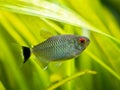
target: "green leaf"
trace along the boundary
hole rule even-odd
[[[58,87],[74,79],[83,75],[90,74],[96,74],[96,72],[94,71],[87,70],[85,71],[79,72],[75,74],[64,79],[57,83],[52,85],[45,90],[53,90]]]
[[[1,81],[0,82],[0,90],[6,90]]]

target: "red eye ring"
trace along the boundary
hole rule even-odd
[[[85,41],[85,38],[82,37],[78,40],[82,43],[86,42]]]

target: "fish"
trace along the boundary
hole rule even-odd
[[[22,47],[23,49],[24,63],[28,60],[32,53],[36,56],[34,57],[37,57],[38,60],[36,60],[42,64],[41,66],[43,67],[43,68],[47,66],[48,66],[49,63],[55,61],[60,61],[67,60],[78,57],[80,54],[81,53],[85,50],[85,48],[89,45],[90,41],[87,37],[83,36],[75,35],[67,34],[65,35],[58,35],[49,37],[49,38],[42,42],[36,45],[31,48],[25,47],[24,46]]]

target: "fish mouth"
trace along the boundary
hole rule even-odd
[[[89,44],[90,42],[90,38],[89,40],[86,36],[85,38],[86,40],[85,46],[86,48]]]
[[[86,41],[87,40],[86,42],[86,46],[88,46],[90,42],[90,41],[87,37]]]
[[[91,40],[87,39],[88,44],[91,42],[89,41]]]

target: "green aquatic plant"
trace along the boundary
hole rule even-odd
[[[120,50],[120,20],[119,16],[120,12],[120,8],[119,7],[120,1],[116,0],[104,0],[106,1],[100,0],[28,0],[30,1],[24,0],[0,0],[0,51],[1,49],[0,56],[0,90],[46,90],[44,89],[50,90],[54,89],[55,90],[119,90],[120,86],[120,56],[119,58]],[[41,33],[43,29],[49,32],[53,35],[72,34],[87,36],[91,42],[87,49],[77,58],[62,62],[60,66],[53,62],[49,65],[47,70],[43,70],[36,61],[37,61],[33,54],[28,61],[23,65],[22,46],[32,47],[45,40],[50,35],[47,33]],[[95,76],[94,74],[97,72]]]

